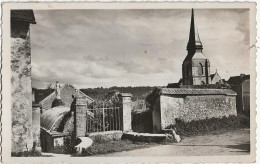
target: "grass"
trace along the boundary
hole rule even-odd
[[[105,154],[115,152],[119,152],[132,150],[136,149],[147,148],[153,146],[158,145],[158,143],[151,143],[139,142],[135,142],[128,140],[120,140],[118,141],[112,141],[104,143],[97,144],[93,144],[89,149],[83,151],[81,155],[73,155],[76,156],[88,156],[100,154]]]
[[[43,155],[39,152],[35,151],[25,151],[23,152],[12,152],[11,155],[13,157],[49,157],[49,155]]]

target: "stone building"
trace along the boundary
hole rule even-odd
[[[206,89],[184,88],[157,88],[146,98],[150,103],[152,107],[153,123],[153,133],[160,133],[164,129],[170,126],[175,124],[175,119],[180,119],[186,122],[189,122],[193,120],[200,120],[208,118],[220,118],[226,116],[237,115],[236,110],[236,93],[229,89]]]
[[[188,53],[182,64],[182,73],[183,85],[194,85],[211,84],[210,71],[210,63],[206,56],[203,54],[202,49],[203,51],[203,46],[200,40],[199,34],[197,29],[195,26],[194,15],[193,8],[192,11],[190,29],[189,40],[187,45],[187,49]]]
[[[36,24],[34,14],[32,10],[11,10],[11,98],[11,112],[12,116],[11,151],[14,152],[21,152],[31,150],[36,145],[32,135],[32,99],[31,76],[31,56],[30,33],[30,24]],[[39,122],[35,122],[33,123],[39,124]]]
[[[79,94],[86,97],[87,101],[88,104],[93,102],[94,100],[90,97],[85,94],[79,90],[77,90],[74,86],[67,84],[66,84],[62,86],[60,91],[61,97],[60,95],[61,100],[64,104],[63,106],[67,107],[71,107],[70,106],[73,100],[73,98],[72,96],[77,94],[78,91],[79,93]],[[38,90],[36,90],[34,94],[35,94],[35,100],[42,106],[43,110],[47,110],[51,108],[52,108],[52,104],[53,102],[56,98],[55,90],[52,90],[48,89],[46,93],[46,91]],[[42,95],[43,94],[45,95]]]
[[[231,89],[235,91],[237,94],[236,100],[237,106],[237,112],[242,113],[244,113],[248,115],[250,114],[250,75],[241,74],[240,76],[234,76],[229,78],[228,83],[229,84],[231,85]]]

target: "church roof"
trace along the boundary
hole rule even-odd
[[[206,58],[202,53],[200,54],[195,53],[196,51],[196,49],[203,49],[202,43],[201,43],[197,27],[196,26],[194,15],[194,12],[192,8],[191,20],[190,27],[189,40],[187,46],[188,54],[185,59],[184,61],[186,61],[192,59],[195,54],[197,55],[196,58]]]

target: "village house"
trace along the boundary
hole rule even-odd
[[[231,85],[232,90],[234,90],[237,94],[236,100],[237,108],[237,112],[242,113],[249,115],[250,113],[250,75],[241,74],[240,76],[234,76],[229,78],[228,83],[229,84]]]
[[[157,88],[145,99],[151,104],[153,123],[153,132],[158,133],[174,124],[176,119],[180,119],[186,122],[189,122],[193,120],[200,120],[208,118],[219,118],[237,115],[236,108],[236,92],[230,89],[224,88],[223,90],[216,87],[215,83],[222,81],[217,72],[211,77],[210,74],[210,61],[203,53],[203,46],[200,40],[197,28],[195,26],[193,9],[192,9],[190,29],[189,39],[187,47],[188,53],[182,64],[182,80],[180,80],[179,85],[175,83],[168,84],[167,88]]]
[[[46,110],[51,109],[53,106],[55,102],[54,101],[56,98],[55,90],[53,89],[48,89],[44,90],[34,89],[35,103],[37,103],[42,107],[43,111]],[[62,102],[64,103],[63,106],[68,107],[70,107],[73,100],[73,95],[76,95],[79,91],[79,94],[86,97],[87,101],[88,104],[92,103],[94,100],[90,97],[81,91],[77,89],[73,86],[69,84],[63,84],[65,85],[61,86],[60,97]]]

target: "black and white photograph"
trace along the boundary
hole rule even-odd
[[[15,158],[18,163],[24,161],[44,162],[56,158],[69,163],[100,160],[105,162],[118,157],[133,159],[143,158],[152,161],[159,159],[174,162],[255,162],[256,156],[256,10],[256,3],[216,3],[128,3],[84,3],[64,4],[41,3],[29,5],[29,3],[8,5],[8,3],[3,5],[3,27],[4,33],[2,60],[3,92],[2,130],[3,140],[9,140],[2,148],[8,150],[7,157],[3,156],[3,163]]]

